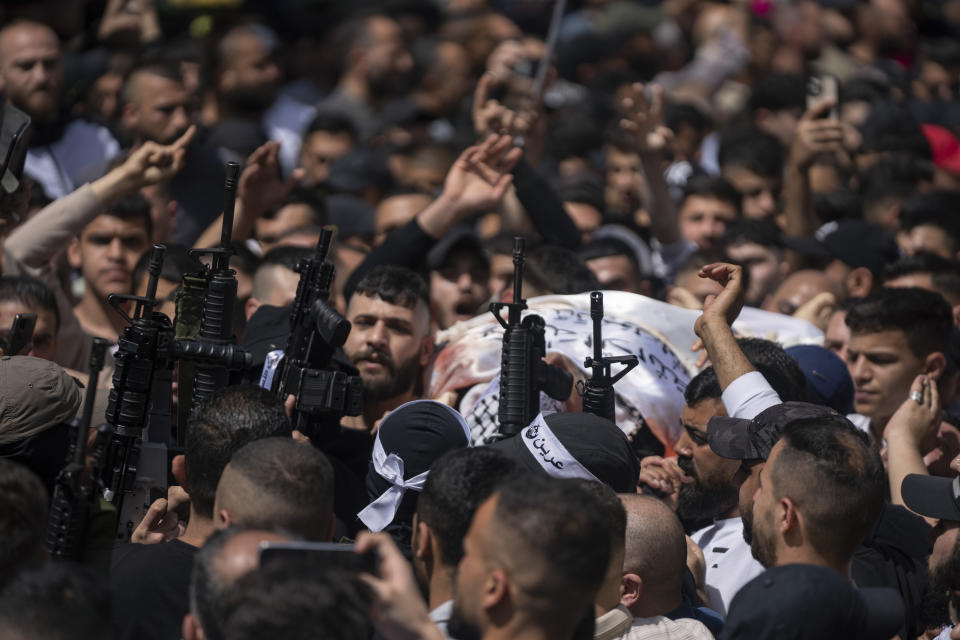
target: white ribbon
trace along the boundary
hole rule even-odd
[[[425,471],[408,480],[404,480],[404,461],[394,453],[386,454],[380,439],[380,434],[393,413],[411,404],[429,402],[441,406],[453,415],[463,430],[466,440],[466,446],[470,446],[471,441],[470,432],[464,419],[458,412],[447,406],[432,400],[414,400],[399,407],[382,420],[373,448],[372,461],[376,473],[389,482],[392,486],[356,515],[370,531],[378,532],[383,530],[394,518],[405,493],[408,490],[422,491],[429,472]]]
[[[548,475],[558,478],[576,478],[601,482],[565,448],[546,423],[542,413],[534,419],[532,423],[519,434],[521,441],[535,460]]]

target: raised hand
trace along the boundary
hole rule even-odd
[[[513,147],[513,138],[505,135],[490,135],[483,143],[469,147],[460,155],[451,168],[446,177],[441,198],[462,213],[485,211],[495,208],[503,198],[512,181],[511,171],[522,155],[522,151],[518,148]]]
[[[640,83],[633,83],[628,90],[628,95],[622,99],[621,106],[626,115],[620,122],[621,128],[629,134],[637,150],[641,153],[654,153],[664,151],[673,140],[673,131],[665,126],[663,110],[663,89],[655,84],[651,88],[651,97],[647,93],[647,87]]]
[[[744,304],[743,278],[742,267],[726,263],[713,263],[703,267],[699,273],[699,277],[712,279],[720,284],[724,288],[719,294],[708,296],[704,303],[703,312],[695,321],[694,330],[698,337],[697,341],[692,345],[691,350],[697,352],[704,348],[703,333],[707,327],[718,322],[730,327],[738,316]]]
[[[196,132],[196,127],[192,126],[170,145],[163,145],[150,141],[144,143],[132,152],[120,168],[126,179],[131,185],[132,190],[170,180],[184,167],[186,149]]]
[[[182,535],[185,528],[185,523],[181,522],[177,512],[178,509],[189,502],[189,496],[183,488],[175,485],[168,488],[168,497],[159,499],[153,502],[142,520],[131,535],[131,542],[143,544],[155,544],[169,541]]]
[[[794,166],[804,169],[808,168],[813,162],[817,155],[827,153],[839,153],[844,151],[844,138],[845,134],[843,126],[839,121],[825,117],[836,104],[833,99],[826,99],[814,105],[805,112],[798,123],[795,139],[790,148],[790,161]]]
[[[248,157],[238,184],[238,198],[243,204],[244,215],[256,218],[282,203],[305,174],[305,170],[301,168],[295,169],[285,181],[281,176],[278,156],[281,143],[271,141],[260,146]]]
[[[483,140],[494,134],[500,134],[514,136],[525,136],[533,128],[536,121],[536,114],[528,110],[513,110],[505,106],[497,100],[490,97],[491,90],[499,81],[491,72],[482,75],[475,90],[472,113],[472,118],[475,132],[479,140]]]

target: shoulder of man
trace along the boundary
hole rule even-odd
[[[647,618],[635,618],[628,632],[623,636],[624,640],[711,640],[715,637],[706,626],[697,620],[686,618],[672,620],[663,616],[656,616]]]

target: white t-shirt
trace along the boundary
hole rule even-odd
[[[714,524],[692,533],[691,539],[703,550],[706,566],[706,589],[709,607],[725,617],[729,606],[737,592],[748,582],[764,571],[763,566],[753,557],[749,546],[743,538],[743,523],[740,517],[716,520]]]

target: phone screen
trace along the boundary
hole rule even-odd
[[[378,558],[375,553],[357,554],[353,544],[309,542],[261,542],[259,548],[260,563],[263,565],[281,558],[301,559],[306,562],[316,563],[325,568],[334,569],[352,572],[377,574]]]

